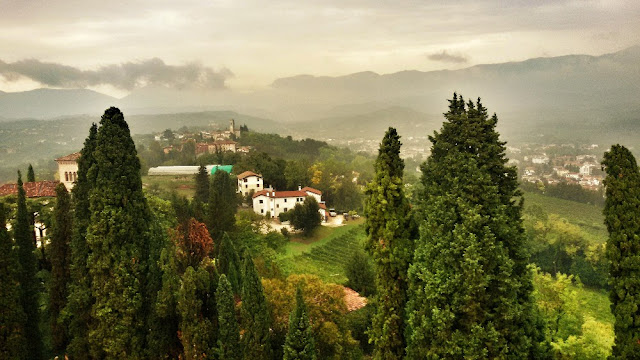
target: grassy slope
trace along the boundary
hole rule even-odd
[[[328,282],[341,284],[347,281],[344,267],[351,258],[354,252],[361,246],[365,236],[363,227],[360,221],[342,227],[334,228],[323,227],[319,231],[326,236],[312,242],[303,242],[293,241],[289,243],[285,254],[280,257],[279,264],[285,274],[296,274],[307,273],[316,275]]]
[[[604,218],[601,207],[546,196],[539,194],[528,192],[524,192],[525,204],[525,209],[538,204],[543,210],[549,214],[556,214],[563,218],[567,219],[570,223],[578,226],[583,230],[583,234],[586,239],[600,243],[606,242],[608,235],[604,222]]]
[[[167,194],[176,191],[181,196],[185,196],[188,198],[192,198],[195,191],[195,182],[194,175],[188,175],[186,176],[183,175],[179,176],[142,176],[143,187],[148,190],[153,189]]]

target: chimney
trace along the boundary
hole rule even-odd
[[[298,191],[301,191],[301,185],[298,185]]]

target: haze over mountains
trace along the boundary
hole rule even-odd
[[[637,111],[640,107],[640,45],[614,53],[600,56],[576,55],[532,59],[520,62],[471,66],[465,69],[424,72],[413,70],[381,75],[369,71],[336,77],[301,75],[275,80],[269,88],[249,93],[240,93],[229,89],[208,92],[157,88],[146,88],[135,90],[124,98],[118,99],[89,90],[69,90],[41,89],[18,93],[0,93],[0,117],[7,119],[34,118],[42,119],[81,114],[98,115],[108,106],[117,105],[127,114],[151,114],[217,110],[229,110],[282,123],[301,135],[312,135],[310,129],[323,133],[340,126],[342,136],[350,136],[360,130],[362,125],[384,122],[384,127],[400,123],[435,129],[440,123],[450,97],[454,91],[473,98],[480,96],[491,112],[497,112],[501,120],[500,130],[509,137],[525,137],[535,133],[559,136],[588,137],[594,132],[613,131],[622,135],[639,126]],[[553,124],[553,133],[544,133]]]

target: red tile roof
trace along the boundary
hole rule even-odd
[[[320,203],[318,204],[320,209],[322,209],[326,210],[326,204],[322,203]]]
[[[43,197],[56,197],[55,189],[59,182],[60,181],[40,181],[38,182],[27,182],[23,184],[25,190],[26,196],[30,198]],[[0,196],[5,196],[10,195],[17,194],[18,189],[17,184],[7,184],[0,186]]]
[[[310,192],[318,195],[322,195],[322,192],[319,190],[309,187],[305,187],[301,189],[301,191]]]
[[[253,199],[259,196],[266,196],[274,198],[278,198],[301,197],[306,197],[308,193],[301,191],[273,191],[264,190],[257,192],[253,195]]]
[[[261,177],[261,175],[255,173],[250,171],[245,171],[237,176],[238,179],[243,179],[250,176],[254,176]]]
[[[237,142],[230,140],[223,140],[219,141],[216,141],[212,144],[218,145],[227,144],[237,144]]]
[[[81,154],[80,152],[76,152],[56,159],[54,160],[56,161],[76,161],[80,158]]]

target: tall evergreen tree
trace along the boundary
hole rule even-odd
[[[91,217],[91,222],[87,230],[87,241],[89,252],[87,264],[91,278],[91,293],[94,300],[89,340],[92,358],[141,358],[145,347],[146,303],[144,298],[146,279],[150,212],[142,191],[139,161],[129,128],[121,111],[113,107],[106,110],[102,117],[96,139],[96,146],[93,155],[96,163],[90,168],[88,176],[95,177],[95,185],[89,193]]]
[[[237,211],[236,183],[229,174],[222,170],[218,170],[214,174],[211,181],[208,216],[208,220],[206,224],[216,244],[219,244],[224,232],[229,232],[233,230],[235,226],[235,215]]]
[[[406,302],[407,280],[407,271],[412,254],[410,207],[403,190],[403,178],[404,162],[400,157],[400,137],[394,128],[389,128],[382,141],[375,165],[375,178],[368,186],[366,192],[367,198],[365,203],[367,240],[366,247],[373,259],[376,268],[377,308],[370,332],[370,338],[374,344],[374,358],[379,359],[401,358],[405,350],[404,327],[404,310]]]
[[[609,232],[609,238],[607,242],[606,254],[610,264],[610,291],[611,309],[615,319],[614,325],[615,341],[612,352],[612,359],[626,359],[637,358],[640,353],[640,285],[637,281],[640,277],[640,175],[636,160],[629,150],[620,145],[615,145],[605,154],[602,164],[607,172],[604,182],[606,189],[606,201],[604,211],[606,225]]]
[[[244,331],[242,342],[245,360],[263,359],[267,360],[271,359],[270,329],[271,321],[260,277],[258,274],[251,256],[245,251],[244,258],[244,271],[242,293],[242,303],[241,307],[242,327]]]
[[[16,218],[14,226],[14,236],[20,270],[18,278],[21,286],[21,303],[26,315],[25,332],[25,336],[29,343],[27,354],[28,359],[41,359],[43,355],[43,345],[39,327],[39,321],[40,317],[39,310],[39,283],[36,276],[37,270],[37,261],[35,253],[35,245],[33,241],[33,228],[30,224],[26,203],[26,196],[20,172],[18,172],[18,188],[17,209]]]
[[[240,294],[242,287],[242,264],[239,256],[229,236],[225,233],[222,238],[219,248],[217,263],[218,268],[221,274],[224,274],[231,285],[234,294]]]
[[[70,247],[71,251],[71,264],[70,268],[71,278],[68,301],[64,313],[69,318],[69,344],[66,350],[72,359],[86,360],[90,358],[89,343],[89,325],[91,321],[91,308],[94,301],[91,292],[91,279],[88,273],[87,259],[89,255],[89,250],[86,238],[87,229],[90,223],[91,215],[89,205],[89,193],[95,185],[96,172],[89,173],[90,168],[95,164],[94,152],[96,147],[97,129],[96,124],[92,124],[89,134],[84,143],[78,163],[77,181],[72,191],[73,196],[74,212],[73,230]]]
[[[209,176],[207,172],[206,168],[202,163],[199,167],[198,172],[195,177],[196,189],[194,197],[194,200],[200,201],[202,203],[207,203],[209,200]]]
[[[35,173],[33,168],[31,164],[29,164],[27,176],[27,182],[34,182],[36,181],[35,177]]]
[[[199,268],[195,269],[189,266],[183,275],[182,280],[182,284],[178,296],[177,309],[180,316],[180,336],[184,351],[184,359],[204,359],[211,358],[213,354],[215,344],[214,329],[214,325],[211,320],[205,315],[207,304],[205,300],[210,294],[213,298],[211,291],[209,278],[209,274],[204,268]]]
[[[284,346],[284,360],[315,360],[317,357],[315,349],[315,344],[309,321],[308,312],[302,294],[302,289],[298,286],[296,293],[296,305],[289,317],[289,327]]]
[[[25,336],[24,329],[26,318],[20,299],[20,285],[18,281],[18,271],[19,267],[11,238],[6,228],[6,214],[4,204],[0,202],[0,358],[5,359],[27,359],[27,340]]]
[[[68,333],[67,326],[60,315],[67,303],[68,289],[68,285],[70,281],[70,265],[71,259],[70,248],[70,244],[72,233],[72,223],[71,200],[64,184],[61,183],[56,186],[56,203],[54,211],[54,222],[50,238],[51,268],[51,276],[49,294],[49,310],[52,338],[52,343],[54,354],[59,355],[64,355],[68,342]]]
[[[216,355],[218,359],[238,360],[242,358],[242,349],[240,345],[239,327],[235,311],[235,303],[234,294],[231,285],[223,273],[220,278],[215,297],[216,297],[217,304],[219,335],[216,350]]]
[[[532,297],[532,275],[528,268],[521,214],[522,205],[513,200],[519,195],[515,168],[506,167],[505,149],[495,129],[497,116],[489,117],[481,102],[465,104],[455,93],[441,131],[430,138],[432,144],[431,155],[423,167],[421,202],[419,206],[422,220],[420,240],[417,244],[413,262],[409,270],[409,302],[407,308],[407,354],[409,358],[537,358],[541,336],[537,328]]]

